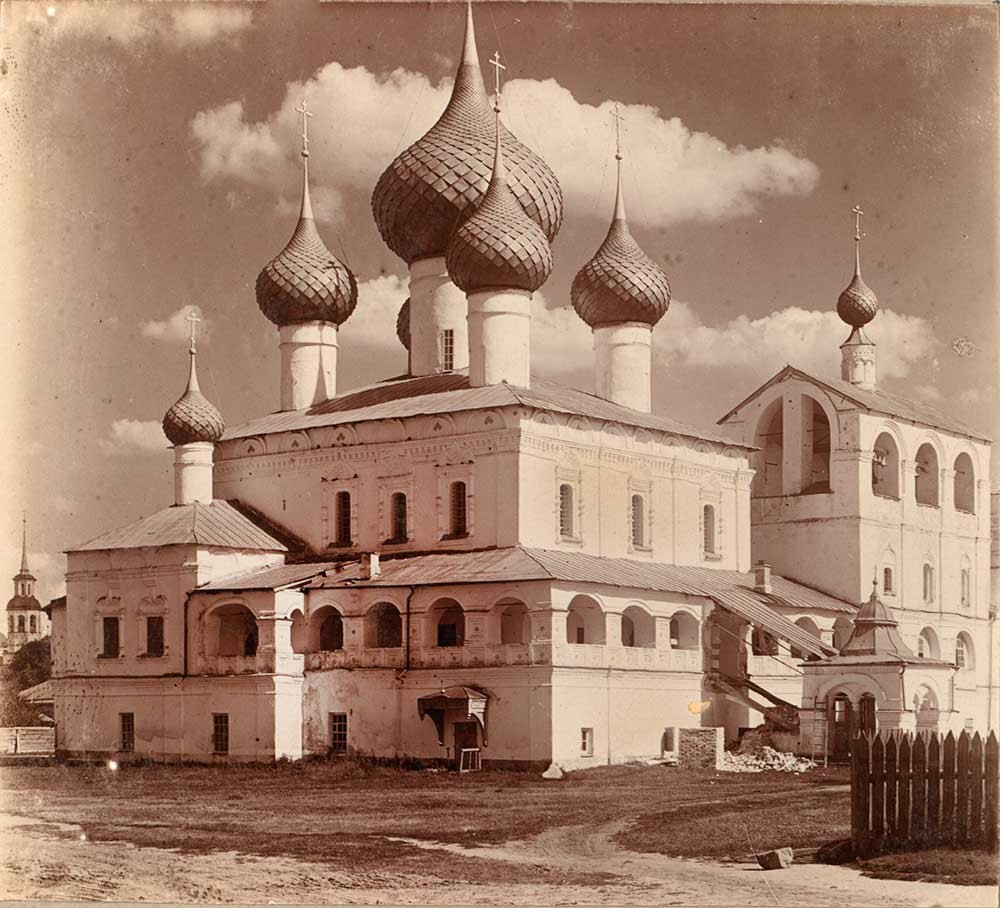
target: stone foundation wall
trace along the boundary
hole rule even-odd
[[[678,765],[687,768],[704,768],[717,769],[721,768],[724,750],[724,729],[720,727],[706,727],[702,728],[679,728],[678,755]]]

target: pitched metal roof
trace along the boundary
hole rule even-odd
[[[980,430],[968,425],[925,403],[914,401],[879,389],[867,390],[840,378],[820,377],[792,365],[787,365],[771,379],[758,388],[721,418],[718,423],[723,424],[746,404],[754,399],[765,390],[788,377],[796,377],[819,385],[868,411],[902,419],[914,423],[946,431],[975,440],[990,443],[991,439]]]
[[[398,419],[407,417],[518,405],[660,431],[698,440],[704,440],[752,450],[751,446],[712,431],[692,427],[666,416],[645,413],[607,401],[588,393],[545,379],[532,376],[530,389],[504,383],[480,387],[470,387],[468,375],[464,371],[416,377],[399,377],[347,392],[305,410],[281,412],[257,418],[226,431],[222,441],[267,434],[380,419]]]
[[[396,587],[539,580],[551,580],[677,593],[711,600],[803,650],[820,656],[837,652],[782,615],[778,608],[815,609],[854,614],[856,608],[847,603],[780,577],[772,577],[772,594],[756,593],[752,573],[603,557],[581,553],[514,547],[473,551],[419,554],[410,553],[381,558],[379,577],[369,579],[363,575],[360,562],[322,562],[269,569],[238,577],[216,580],[198,590],[203,592],[297,587],[313,589],[347,587]]]
[[[127,526],[102,535],[66,551],[75,552],[188,544],[225,548],[286,552],[287,547],[255,523],[232,502],[216,500],[209,503],[196,502],[188,505],[177,505],[162,509]]]

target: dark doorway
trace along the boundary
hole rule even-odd
[[[847,694],[838,694],[831,703],[829,720],[830,726],[830,758],[835,761],[845,761],[850,758],[851,746],[851,739],[853,735],[854,724],[853,708]]]
[[[456,770],[461,768],[461,757],[463,749],[479,749],[478,732],[478,724],[474,721],[454,722],[454,762]]]
[[[858,730],[862,733],[868,735],[874,735],[877,730],[876,703],[874,695],[870,694],[863,694],[859,701],[859,713]]]

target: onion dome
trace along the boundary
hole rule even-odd
[[[259,307],[267,318],[278,327],[312,321],[322,321],[340,325],[351,315],[357,304],[357,284],[354,274],[327,249],[319,235],[312,211],[308,175],[308,138],[304,128],[303,137],[303,187],[300,217],[289,243],[259,274],[256,284],[256,296]],[[303,122],[308,115],[304,105],[298,109],[303,115]]]
[[[396,325],[396,334],[401,344],[409,351],[410,349],[410,298],[407,298],[402,305],[397,316]]]
[[[190,369],[187,387],[180,399],[169,408],[163,419],[163,431],[173,446],[200,442],[218,442],[226,428],[220,411],[201,393],[197,379],[193,339],[190,349]]]
[[[493,171],[488,189],[479,206],[455,230],[446,252],[446,265],[450,277],[459,288],[468,293],[489,289],[535,291],[545,282],[552,270],[552,255],[546,235],[540,226],[525,213],[507,184],[501,144],[498,129],[495,143]]]
[[[654,326],[668,310],[671,297],[670,284],[665,274],[643,251],[630,233],[626,215],[622,187],[620,151],[616,156],[618,163],[617,195],[614,216],[606,238],[594,256],[576,275],[571,286],[571,299],[576,312],[592,328],[630,322],[639,322]]]
[[[855,271],[849,286],[840,294],[837,305],[838,316],[847,324],[853,328],[860,329],[874,318],[878,311],[878,301],[876,295],[865,283],[861,276],[860,255],[860,217],[863,213],[857,205],[853,210],[856,217],[855,246]]]
[[[423,137],[400,154],[382,174],[372,195],[372,210],[380,232],[388,247],[409,264],[421,258],[444,255],[455,225],[479,203],[487,190],[491,176],[495,123],[480,71],[470,4],[468,8],[463,56],[448,105],[438,121]],[[500,139],[508,169],[509,190],[529,217],[541,227],[548,241],[555,239],[563,219],[562,191],[550,167],[502,126]]]

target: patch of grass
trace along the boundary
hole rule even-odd
[[[885,854],[874,858],[856,861],[857,865],[864,875],[881,879],[947,883],[962,885],[996,885],[998,881],[998,856],[994,853],[943,848],[934,848],[914,852]]]

